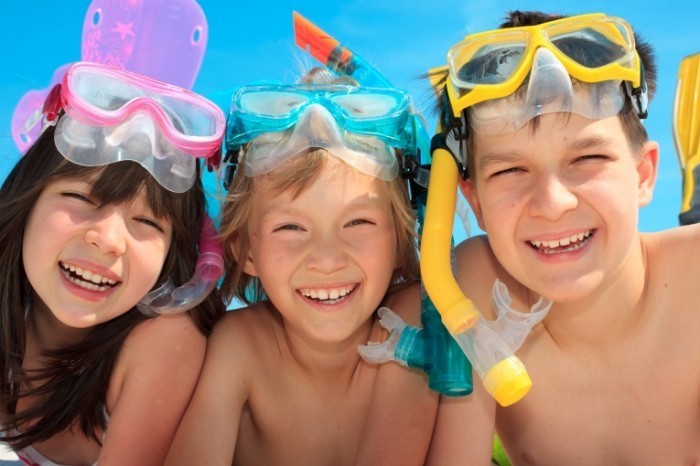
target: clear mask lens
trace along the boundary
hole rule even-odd
[[[595,83],[585,83],[571,78],[568,72],[554,54],[546,48],[541,48],[536,51],[530,76],[522,86],[513,94],[506,97],[482,102],[469,108],[469,124],[476,133],[488,135],[512,132],[522,127],[531,119],[544,114],[562,112],[575,113],[589,119],[595,120],[609,117],[618,113],[624,104],[624,92],[619,80],[604,81]]]
[[[294,126],[287,130],[264,133],[254,138],[247,147],[243,163],[246,176],[258,176],[274,170],[284,162],[310,148],[323,148],[365,174],[385,180],[392,180],[398,175],[398,162],[391,147],[378,137],[349,131],[338,125],[336,119],[323,105],[312,104],[305,108]]]

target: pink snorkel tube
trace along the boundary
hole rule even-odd
[[[215,287],[224,270],[223,249],[218,237],[218,233],[210,217],[206,215],[204,222],[199,244],[199,255],[193,277],[186,283],[179,287],[175,287],[169,278],[164,284],[148,293],[136,306],[143,314],[151,316],[177,313],[186,311],[194,307],[203,301]]]

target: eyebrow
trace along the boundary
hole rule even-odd
[[[521,160],[524,156],[512,151],[506,151],[502,152],[495,152],[487,153],[480,157],[476,167],[482,171],[492,165],[513,163]],[[611,139],[604,136],[590,136],[572,141],[566,145],[566,150],[578,152],[604,146],[611,144]]]
[[[581,151],[597,147],[609,145],[611,143],[611,139],[607,137],[601,136],[591,136],[580,139],[577,139],[568,144],[567,145],[567,149],[575,151]]]
[[[477,163],[477,167],[479,170],[483,170],[489,167],[489,166],[504,163],[512,163],[523,158],[523,156],[518,154],[514,152],[494,152],[488,153],[482,156]]]

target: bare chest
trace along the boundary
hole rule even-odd
[[[515,464],[624,465],[700,465],[700,344],[684,339],[674,341],[663,338],[649,341],[648,347],[622,348],[614,354],[593,354],[587,358],[550,357],[547,368],[531,361],[533,388],[520,405],[500,411],[497,425]]]
[[[306,383],[294,383],[288,381],[266,389],[266,393],[251,397],[242,414],[239,429],[234,464],[258,464],[273,465],[277,464],[334,465],[352,464],[357,452],[367,418],[373,386],[367,381],[354,380],[348,387],[341,384],[330,384],[323,386]]]

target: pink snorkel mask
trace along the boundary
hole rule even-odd
[[[139,163],[151,173],[158,182],[168,190],[179,193],[187,191],[192,186],[197,175],[195,158],[214,158],[214,164],[218,163],[218,156],[225,126],[224,115],[214,103],[190,91],[137,74],[95,63],[79,62],[67,68],[59,92],[55,88],[47,99],[45,114],[49,123],[54,121],[60,107],[66,112],[56,127],[55,142],[58,149],[68,160],[79,165],[100,166],[123,160],[131,160]]]
[[[43,111],[47,124],[57,124],[54,139],[58,151],[68,160],[78,165],[89,166],[102,166],[125,160],[135,161],[144,167],[164,188],[177,193],[185,192],[192,187],[197,176],[197,158],[205,158],[210,166],[218,165],[225,122],[223,113],[214,103],[190,91],[160,82],[144,76],[95,63],[79,62],[69,67],[61,83],[52,90],[47,99]],[[215,228],[210,218],[206,216],[200,239],[199,254],[194,277],[187,283],[177,288],[169,281],[146,295],[137,306],[146,315],[167,314],[184,311],[196,306],[212,291],[223,272],[222,248]],[[66,114],[57,119],[62,108]]]

